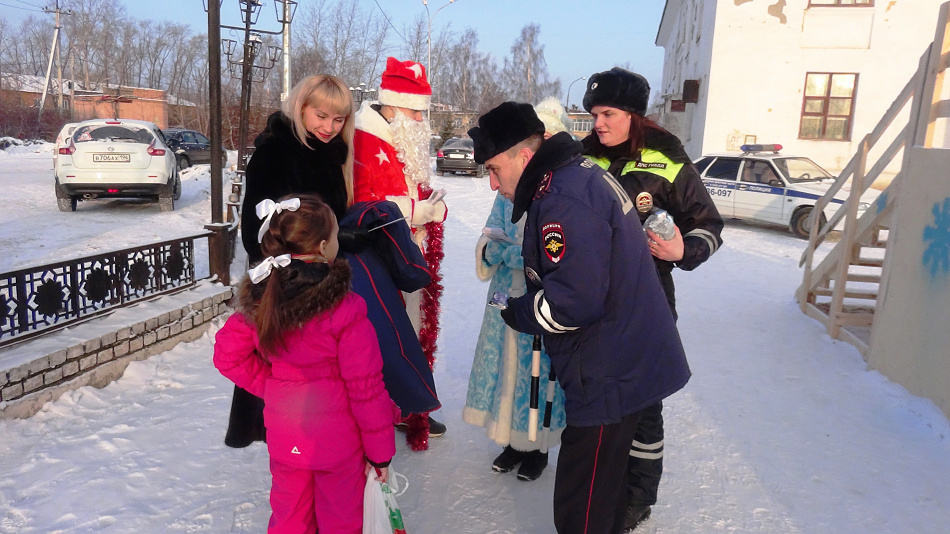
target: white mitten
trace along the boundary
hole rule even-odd
[[[406,196],[388,196],[387,200],[392,201],[398,205],[404,217],[409,217],[411,226],[422,226],[429,222],[444,222],[447,216],[447,208],[442,198],[445,194],[444,190],[434,191],[428,200],[414,200]]]

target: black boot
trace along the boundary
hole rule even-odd
[[[627,532],[634,529],[642,522],[649,518],[651,513],[651,507],[647,505],[631,505],[627,508],[624,522],[623,531]]]
[[[532,481],[536,479],[541,475],[548,463],[548,454],[537,451],[530,451],[523,460],[517,474],[518,479],[526,481]]]
[[[510,446],[506,446],[502,453],[493,461],[492,468],[495,472],[505,473],[509,472],[523,460],[529,453],[516,450]]]

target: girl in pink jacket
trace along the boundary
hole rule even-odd
[[[265,400],[264,416],[272,477],[270,533],[361,533],[363,493],[369,464],[377,468],[379,481],[387,480],[389,463],[395,452],[394,427],[401,414],[384,388],[381,357],[374,328],[367,318],[366,302],[350,290],[349,263],[336,259],[338,226],[333,211],[315,195],[300,195],[294,198],[285,197],[279,204],[265,199],[258,207],[258,214],[265,219],[260,243],[266,259],[250,271],[239,287],[239,307],[217,334],[213,362],[220,372],[239,386]]]

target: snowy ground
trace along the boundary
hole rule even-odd
[[[829,339],[819,324],[800,313],[792,296],[802,276],[796,264],[804,244],[783,229],[728,221],[724,247],[704,266],[691,273],[677,271],[679,323],[694,375],[687,387],[666,402],[666,467],[658,506],[637,533],[945,533],[950,512],[950,423],[930,401],[915,397],[867,367],[853,346]],[[211,335],[130,366],[123,378],[103,389],[82,388],[59,399],[28,420],[0,421],[0,533],[77,533],[264,532],[269,514],[267,454],[263,444],[235,451],[222,445],[232,387],[211,366]],[[444,407],[437,415],[450,429],[425,452],[411,453],[399,435],[394,465],[411,483],[399,500],[410,533],[553,533],[551,502],[556,449],[550,467],[538,481],[528,483],[490,471],[490,462],[501,449],[485,438],[484,431],[461,422],[467,380],[487,287],[475,279],[473,248],[493,199],[487,178],[433,177],[437,186],[448,189],[443,325],[436,379]],[[51,148],[0,150],[0,183],[6,194],[6,207],[0,213],[0,272],[42,261],[51,261],[198,231],[210,219],[209,180],[206,165],[185,172],[183,197],[174,213],[161,213],[155,204],[121,200],[81,203],[77,213],[57,212],[51,177]]]

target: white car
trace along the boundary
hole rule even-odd
[[[142,197],[157,201],[162,211],[172,211],[181,194],[181,185],[175,153],[167,147],[161,130],[152,122],[121,119],[94,119],[77,123],[63,146],[58,147],[54,161],[55,191],[60,211],[75,211],[79,200],[119,197]]]
[[[743,145],[741,154],[712,154],[704,156],[695,162],[704,184],[723,218],[747,219],[787,225],[791,232],[800,237],[807,238],[810,231],[810,215],[817,200],[824,195],[835,181],[835,177],[807,157],[781,155],[781,145]],[[820,228],[833,216],[849,195],[845,189],[837,193],[819,218]],[[874,202],[879,192],[869,190],[862,195],[858,210],[858,217]]]

